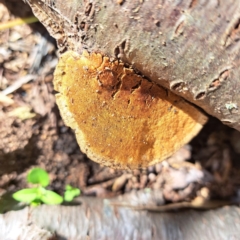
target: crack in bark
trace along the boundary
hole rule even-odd
[[[183,80],[178,80],[170,83],[170,88],[171,90],[180,92],[183,88],[185,84]]]
[[[196,100],[203,100],[206,96],[206,91],[201,91],[195,95],[194,98]]]
[[[197,5],[198,1],[199,0],[192,0],[189,5],[189,9],[191,9],[195,7]]]
[[[221,72],[220,73],[218,78],[216,78],[213,80],[212,81],[209,85],[208,90],[208,92],[212,92],[216,90],[222,85],[221,83],[225,81],[225,79],[226,81],[228,77],[230,73],[229,74],[229,70],[228,68],[226,69]]]
[[[234,40],[236,42],[240,40],[240,38],[239,37],[235,39],[236,35],[240,32],[240,16],[238,15],[236,16],[234,16],[228,25],[222,38],[222,45],[227,48],[228,47],[233,44]]]

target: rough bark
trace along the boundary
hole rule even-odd
[[[135,209],[112,205],[111,201],[92,198],[80,198],[81,205],[77,206],[49,206],[45,205],[32,209],[28,208],[18,211],[13,211],[4,215],[0,215],[0,233],[1,239],[18,239],[50,239],[48,237],[55,232],[58,239],[100,239],[117,239],[125,240],[130,239],[151,239],[172,240],[176,239],[181,240],[201,240],[216,239],[220,240],[231,239],[238,239],[240,232],[240,209],[237,207],[225,207],[209,211],[184,210],[177,212],[158,212],[143,210],[136,210]],[[41,229],[42,232],[48,232],[48,236],[47,235],[39,237],[36,232],[35,238],[25,237],[29,228],[36,229]]]
[[[66,2],[59,0],[50,1],[44,0],[26,0],[32,8],[35,14],[57,40],[60,51],[73,50],[80,52],[85,49],[91,52],[100,52],[114,58],[120,58],[124,63],[128,64],[151,80],[169,89],[202,108],[208,113],[220,119],[223,123],[240,130],[240,114],[239,110],[240,104],[240,70],[239,66],[240,56],[240,2],[233,0],[226,1],[220,0],[180,0],[166,1],[162,0],[142,1],[136,0],[132,1],[84,0],[70,0]]]

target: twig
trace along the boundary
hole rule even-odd
[[[164,205],[158,206],[157,205],[153,206],[138,206],[132,205],[126,202],[111,202],[108,204],[115,206],[121,207],[125,207],[140,211],[152,211],[161,212],[174,211],[180,209],[198,209],[202,210],[218,208],[224,206],[229,205],[233,205],[234,203],[230,201],[218,200],[209,200],[203,203],[197,203],[197,205],[194,201],[190,202],[184,202],[172,203]]]
[[[19,25],[32,23],[40,21],[34,16],[30,16],[32,17],[23,18],[19,18],[6,22],[0,24],[0,30],[5,30],[12,27]]]
[[[6,95],[7,95],[17,90],[18,89],[24,84],[28,83],[30,81],[35,79],[37,77],[34,75],[27,75],[25,76],[24,76],[20,78],[14,83],[13,84],[2,91],[1,94]]]

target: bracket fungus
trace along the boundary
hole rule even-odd
[[[80,146],[81,150],[87,154],[89,158],[104,165],[116,168],[141,168],[161,161],[168,157],[182,146],[187,143],[199,132],[203,125],[207,121],[207,117],[196,108],[178,96],[138,75],[132,69],[124,67],[124,64],[118,61],[110,61],[110,59],[98,53],[89,53],[84,51],[82,55],[72,51],[68,51],[61,56],[54,75],[54,87],[57,92],[56,99],[62,117],[65,123],[75,131],[77,140]]]

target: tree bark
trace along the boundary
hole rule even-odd
[[[108,0],[70,0],[66,2],[59,0],[26,0],[32,8],[34,13],[46,27],[56,40],[61,51],[72,50],[79,52],[86,48],[89,52],[100,52],[112,58],[119,58],[126,64],[130,65],[150,80],[167,88],[191,102],[197,105],[226,124],[240,130],[240,87],[240,70],[239,66],[240,58],[240,2],[233,0],[226,1],[218,0],[180,0],[166,1],[162,0],[142,1],[137,0],[131,1],[119,0],[109,2]]]
[[[171,212],[161,212],[142,210],[113,205],[111,204],[111,200],[105,200],[93,198],[80,198],[80,206],[49,206],[45,205],[32,209],[28,207],[22,210],[8,213],[0,216],[0,233],[1,239],[37,239],[54,239],[54,233],[56,233],[56,239],[72,239],[76,240],[81,239],[102,239],[109,240],[114,239],[118,240],[136,239],[177,240],[203,240],[216,239],[220,240],[231,239],[238,239],[240,232],[240,209],[237,207],[225,207],[214,210],[206,211],[186,210]],[[35,238],[28,237],[24,238],[31,228],[33,234],[35,230]],[[37,232],[36,229],[41,229],[42,235]]]

